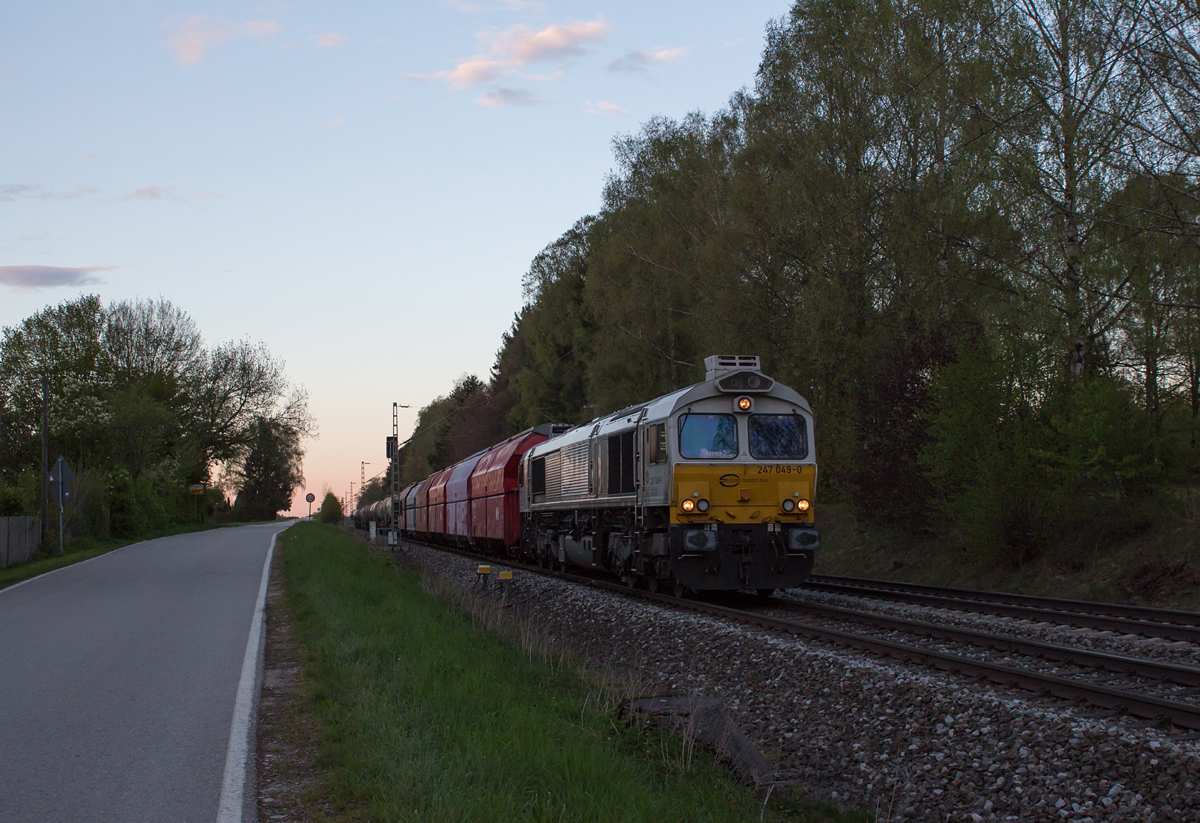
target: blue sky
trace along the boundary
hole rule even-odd
[[[521,304],[521,278],[533,256],[584,215],[598,210],[605,176],[613,166],[611,141],[653,116],[718,110],[735,90],[753,83],[767,22],[787,12],[787,2],[537,2],[501,0],[345,4],[120,2],[8,3],[0,4],[0,325],[11,325],[50,303],[93,291],[107,300],[163,296],[193,315],[209,343],[249,336],[286,360],[289,378],[308,389],[321,432],[304,464],[308,490],[347,493],[365,459],[369,476],[382,468],[393,400],[413,406],[401,419],[402,436],[410,432],[417,408],[444,392],[465,372],[485,378],[503,333]]]

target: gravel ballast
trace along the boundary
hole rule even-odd
[[[595,666],[619,669],[643,684],[645,694],[695,694],[723,699],[736,721],[775,768],[778,780],[799,785],[810,796],[847,807],[877,810],[880,820],[959,821],[1007,820],[1144,821],[1200,820],[1200,745],[1194,737],[1133,720],[971,680],[674,609],[516,569],[507,600]],[[476,583],[475,561],[419,546],[406,553],[433,573],[469,587]]]

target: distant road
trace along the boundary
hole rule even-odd
[[[176,536],[137,544],[0,591],[0,822],[16,823],[214,823],[217,818],[236,695],[267,552],[273,536],[288,524],[276,523]]]

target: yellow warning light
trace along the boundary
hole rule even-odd
[[[696,506],[696,502],[690,498],[682,500],[681,507],[684,512],[692,512]]]
[[[802,512],[806,512],[810,509],[811,505],[810,501],[807,499],[801,499],[796,502],[796,507],[798,511]]]
[[[748,397],[739,397],[736,402],[737,408],[742,411],[750,411],[752,407],[752,400]]]

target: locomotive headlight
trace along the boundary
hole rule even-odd
[[[710,503],[706,499],[700,498],[696,503],[696,509],[700,512],[707,512],[709,508]]]
[[[792,498],[788,498],[783,501],[781,505],[782,509],[786,512],[793,512],[796,507],[796,503]]]
[[[685,512],[689,513],[693,511],[696,507],[696,501],[690,498],[686,498],[681,503],[681,509]]]
[[[796,506],[798,510],[802,513],[808,512],[811,506],[811,502],[807,499],[801,499],[796,502]]]
[[[736,402],[737,409],[743,412],[747,412],[751,410],[753,405],[751,397],[739,397]]]

